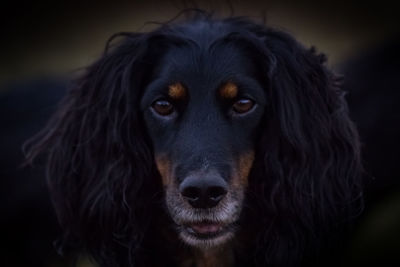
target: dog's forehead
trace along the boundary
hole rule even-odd
[[[209,92],[211,88],[216,89],[218,86],[239,76],[245,76],[252,77],[256,71],[255,65],[243,49],[233,43],[221,42],[219,44],[218,40],[206,42],[187,43],[187,45],[181,46],[172,46],[163,57],[158,66],[159,75],[169,80],[176,82],[180,82],[190,88],[196,87],[197,91],[202,88]]]

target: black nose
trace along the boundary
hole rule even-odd
[[[211,208],[217,205],[223,198],[227,192],[227,184],[220,175],[205,175],[195,174],[188,177],[186,177],[180,185],[179,188],[181,195],[195,208]]]

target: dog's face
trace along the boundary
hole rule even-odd
[[[235,226],[241,211],[250,170],[253,163],[257,132],[265,107],[265,95],[261,85],[256,77],[257,69],[253,62],[243,53],[241,48],[233,46],[221,46],[207,47],[187,45],[183,47],[174,47],[170,48],[155,71],[151,82],[144,92],[141,103],[145,122],[154,147],[155,161],[165,189],[166,205],[169,213],[175,223],[180,238],[189,245],[200,248],[214,247],[225,243],[234,236]]]

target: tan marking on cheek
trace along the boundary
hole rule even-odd
[[[238,89],[236,85],[235,84],[231,82],[228,82],[220,89],[220,93],[221,97],[225,98],[229,98],[231,99],[236,97],[238,93]]]
[[[249,152],[245,153],[239,157],[238,162],[238,167],[237,172],[234,178],[233,177],[233,182],[234,186],[247,186],[248,184],[248,179],[254,160],[254,151]]]
[[[156,156],[155,159],[156,165],[159,172],[161,176],[162,182],[163,185],[166,186],[172,183],[171,172],[171,163],[166,157],[160,156]]]
[[[185,97],[186,95],[186,90],[181,83],[176,83],[169,86],[168,94],[171,98],[176,99],[181,99]]]

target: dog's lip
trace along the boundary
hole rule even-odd
[[[205,221],[205,222],[192,223],[192,224],[187,225],[188,230],[189,230],[194,233],[199,234],[214,234],[218,232],[222,229],[224,225],[220,223],[216,223],[210,222]]]
[[[186,232],[198,238],[203,239],[208,239],[215,238],[215,237],[223,235],[223,234],[231,231],[232,229],[232,224],[208,221],[203,221],[199,222],[196,222],[188,223],[184,225]]]

